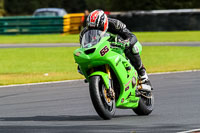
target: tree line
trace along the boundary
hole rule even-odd
[[[200,6],[200,1],[198,0],[0,0],[0,12],[3,12],[7,15],[31,15],[34,11],[36,9],[40,8],[55,7],[67,9],[65,10],[70,13],[83,12],[86,8],[90,11],[94,10],[95,9],[102,9],[108,11],[120,11],[141,10],[149,10],[170,9],[176,9],[195,8],[199,8]]]

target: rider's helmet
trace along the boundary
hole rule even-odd
[[[96,28],[101,30],[105,32],[107,31],[108,27],[108,18],[106,14],[105,14],[103,10],[99,10],[99,9],[97,10],[93,10],[95,11],[91,12],[87,18],[87,24],[88,28]]]

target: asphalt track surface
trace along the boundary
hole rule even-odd
[[[23,48],[38,47],[78,47],[81,45],[77,43],[54,43],[50,44],[42,43],[40,44],[0,44],[0,48]],[[142,43],[143,46],[187,46],[198,47],[200,46],[200,42],[157,42],[149,43],[145,42],[147,43]]]
[[[117,109],[115,116],[112,120],[102,120],[97,114],[94,109],[89,96],[88,84],[83,83],[83,81],[78,81],[58,83],[35,85],[30,85],[11,87],[0,87],[0,133],[8,132],[9,133],[62,133],[70,132],[79,133],[77,132],[89,133],[141,133],[151,132],[158,133],[164,133],[162,132],[170,133],[200,128],[200,71],[195,72],[175,73],[170,74],[150,75],[151,80],[154,88],[155,102],[155,108],[151,115],[147,116],[138,116],[130,109]]]

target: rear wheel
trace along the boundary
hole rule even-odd
[[[90,81],[89,85],[90,95],[93,105],[96,111],[100,117],[106,120],[111,119],[115,112],[115,100],[113,100],[107,96],[107,90],[101,77],[99,76],[92,76],[91,78],[90,76]]]
[[[138,107],[132,110],[138,115],[148,115],[153,111],[154,107],[154,96],[152,92],[141,92],[141,96],[140,98]]]

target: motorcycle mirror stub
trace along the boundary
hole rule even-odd
[[[74,55],[79,56],[80,56],[81,52],[78,52]]]

